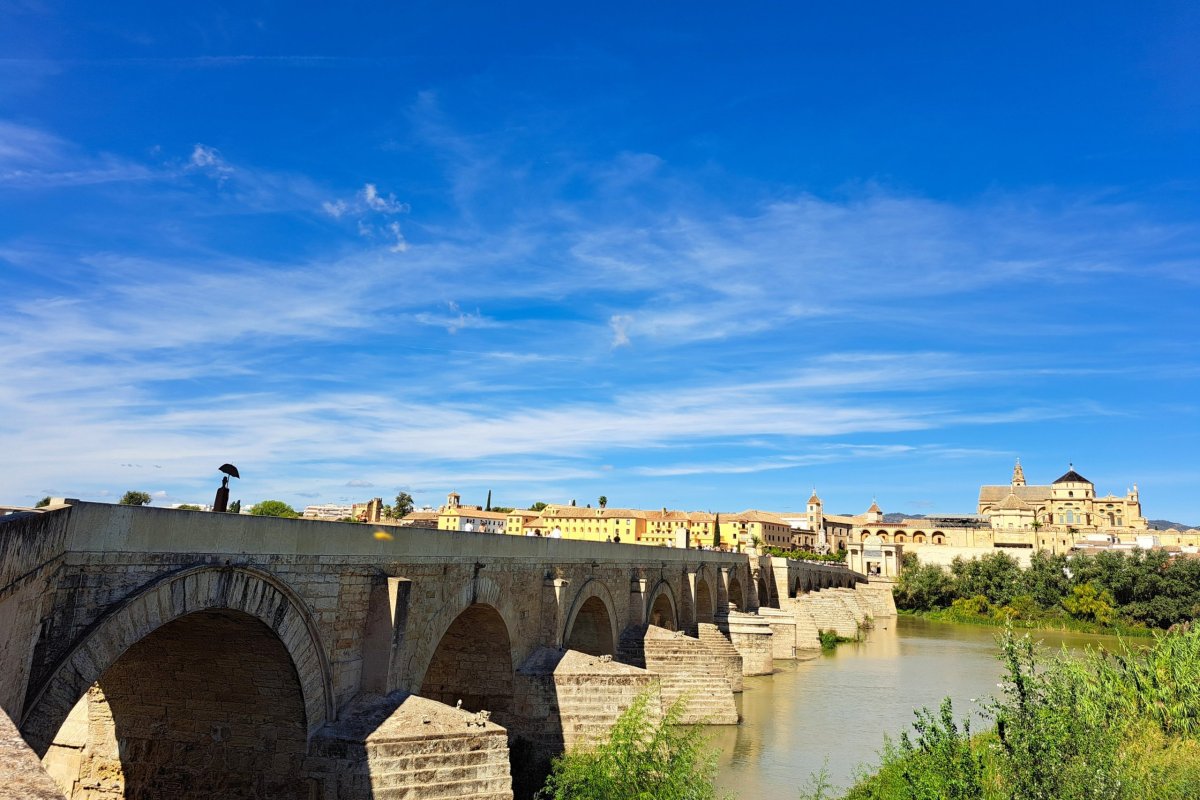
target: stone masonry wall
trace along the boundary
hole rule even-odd
[[[299,775],[306,748],[303,702],[287,652],[269,630],[256,621],[203,612],[171,622],[126,652],[79,704],[87,709],[84,741],[57,740],[47,755],[47,766],[71,800],[106,800],[125,797],[194,800],[210,798],[304,797],[307,791]],[[68,765],[77,767],[72,777]]]
[[[0,638],[0,707],[19,725],[34,652],[40,633],[43,618],[48,615],[54,598],[50,590],[66,549],[69,509],[50,512],[17,514],[1,518],[0,531],[0,631],[5,632]]]

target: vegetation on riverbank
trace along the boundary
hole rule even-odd
[[[853,642],[857,639],[839,635],[835,630],[819,630],[818,634],[821,650],[827,652],[835,650],[839,644]]]
[[[1128,553],[1112,552],[1068,557],[1040,552],[1033,554],[1029,568],[1024,569],[1007,553],[996,553],[968,561],[956,558],[949,569],[921,563],[911,554],[906,555],[895,592],[897,609],[939,620],[1097,633],[1120,633],[1126,635],[1147,635],[1151,629],[1165,629],[1200,615],[1200,559],[1172,559],[1160,551]]]
[[[683,701],[677,701],[660,719],[650,705],[658,699],[647,692],[639,695],[619,718],[606,739],[591,747],[581,748],[557,757],[544,788],[536,795],[541,800],[714,800],[718,797],[714,783],[717,771],[717,755],[700,727],[679,725]]]
[[[1007,672],[1001,695],[986,710],[995,727],[985,734],[972,736],[968,722],[956,722],[948,698],[937,712],[918,711],[913,732],[886,746],[879,769],[850,789],[845,800],[1072,800],[1092,797],[1107,800],[1160,800],[1200,796],[1200,631],[1184,625],[1180,632],[1157,636],[1151,646],[1135,648],[1123,642],[1117,654],[1088,650],[1082,657],[1036,653],[1028,635],[1019,638],[1009,629],[1001,639],[1001,657]],[[828,797],[827,790],[820,786],[809,798]]]

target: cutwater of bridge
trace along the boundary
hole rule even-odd
[[[817,575],[801,564],[724,553],[496,535],[402,529],[119,506],[71,501],[44,512],[0,516],[0,704],[66,797],[240,797],[414,798],[429,797],[506,798],[529,795],[553,753],[602,733],[637,693],[653,688],[664,702],[687,696],[690,719],[735,723],[732,691],[744,672],[763,671],[761,651],[790,657],[770,639],[787,628],[794,655],[796,603],[814,588],[855,585],[849,573]]]

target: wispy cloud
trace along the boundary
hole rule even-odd
[[[255,167],[201,143],[156,167],[121,161],[125,173],[156,176],[137,206],[143,224],[125,238],[97,234],[89,212],[61,220],[80,240],[15,236],[0,242],[0,259],[22,274],[37,276],[0,317],[0,371],[23,379],[0,384],[0,445],[23,454],[23,488],[68,485],[110,491],[141,473],[117,464],[162,464],[155,482],[180,497],[201,494],[196,478],[226,460],[254,465],[260,491],[323,493],[404,484],[435,493],[456,485],[502,483],[568,493],[577,481],[748,475],[896,458],[929,444],[823,447],[838,437],[935,438],[940,432],[1104,416],[1112,404],[1042,396],[1041,386],[1101,374],[1111,381],[1148,366],[1082,351],[1066,366],[1053,349],[960,351],[953,338],[970,331],[1004,331],[1004,319],[976,319],[975,300],[1000,292],[1014,308],[1061,292],[1107,291],[1114,277],[1197,266],[1194,224],[1157,221],[1143,208],[1091,199],[988,197],[960,205],[869,187],[838,199],[797,193],[733,207],[687,190],[652,203],[628,199],[617,209],[553,197],[488,221],[470,211],[497,178],[489,149],[459,134],[443,145],[461,218],[416,214],[380,181],[341,193],[305,176]],[[0,175],[82,175],[105,160],[44,132],[22,127],[0,150]],[[670,171],[660,159],[638,156],[595,170],[594,183],[613,187]],[[249,215],[253,227],[277,225],[286,232],[267,246],[212,234]],[[992,458],[991,449],[966,443],[942,458]],[[931,344],[911,331],[952,328],[955,333]],[[1063,322],[1040,333],[1059,342],[1077,329]],[[434,107],[423,116],[430,137],[445,124]],[[752,439],[772,447],[746,450]]]

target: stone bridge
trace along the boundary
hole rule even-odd
[[[66,501],[43,511],[0,516],[0,704],[24,741],[0,767],[0,797],[273,798],[527,798],[543,779],[551,755],[604,732],[638,693],[650,690],[658,703],[683,702],[686,721],[736,724],[733,696],[745,675],[770,673],[774,658],[794,658],[797,649],[815,648],[817,627],[852,634],[868,617],[895,612],[887,598],[846,569],[728,553],[591,542],[279,519]],[[16,740],[0,727],[0,751]]]

